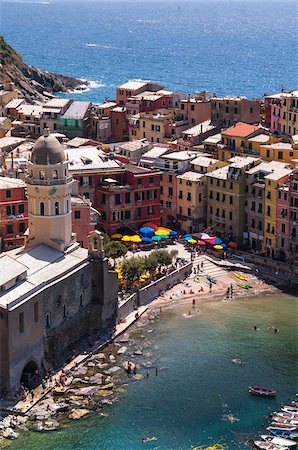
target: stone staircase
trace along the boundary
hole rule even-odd
[[[204,265],[203,270],[196,274],[198,274],[210,276],[216,278],[218,278],[227,274],[227,272],[219,266],[212,262],[204,255],[199,255],[197,256],[196,256],[193,262],[193,267],[197,267],[199,262],[201,267],[201,265],[202,261]],[[193,274],[194,276],[194,271]]]

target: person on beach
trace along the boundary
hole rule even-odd
[[[279,332],[279,330],[275,327],[274,331],[275,333]]]
[[[191,316],[191,312],[190,309],[188,315]]]
[[[42,389],[45,390],[46,388],[46,383],[45,379],[42,379],[41,382]]]
[[[192,307],[195,308],[195,305],[196,301],[194,298],[192,301]]]
[[[229,299],[230,293],[230,289],[228,286],[226,293],[226,298]]]
[[[35,396],[33,388],[30,392],[31,398],[31,403],[33,403],[34,399],[34,394]]]
[[[210,283],[209,288],[209,293],[213,292],[212,291],[212,283]]]
[[[147,371],[146,376],[148,379],[149,377],[149,371]]]
[[[202,272],[203,271],[204,263],[202,260],[201,267]]]

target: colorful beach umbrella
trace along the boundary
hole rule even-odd
[[[222,240],[220,238],[216,238],[215,243],[215,245],[221,245],[222,244]]]
[[[170,232],[165,231],[167,230],[158,229],[155,233],[156,236],[169,235]]]
[[[183,237],[185,238],[184,239],[187,241],[194,239],[191,237],[193,236],[188,235]]]
[[[197,244],[201,246],[205,246],[206,244],[207,243],[201,240],[200,240],[196,242],[198,243]]]
[[[143,227],[139,230],[141,234],[146,235],[153,235],[154,233],[154,229],[150,227]]]
[[[131,242],[136,243],[141,243],[142,241],[141,237],[139,235],[135,235],[131,237]]]
[[[158,226],[156,224],[148,222],[148,223],[143,224],[142,228],[152,228],[155,232],[158,228]]]
[[[161,236],[154,236],[150,239],[153,241],[160,241],[162,239]]]
[[[118,233],[116,233],[110,236],[112,237],[110,238],[115,239],[121,239],[122,238],[122,234]]]
[[[125,235],[121,238],[121,241],[126,242],[130,242],[131,240],[131,236]]]
[[[144,236],[144,238],[143,236],[141,240],[143,241],[141,242],[150,243],[152,242],[152,239],[148,237]]]
[[[177,232],[175,231],[171,231],[170,234],[171,237],[173,237],[177,235]]]
[[[142,274],[140,278],[144,279],[148,279],[151,277],[149,275],[145,274],[143,274],[143,276]]]
[[[221,245],[214,245],[214,249],[217,250],[222,250],[223,248],[223,246]]]
[[[197,241],[193,239],[190,239],[186,242],[193,244],[197,243]]]
[[[165,234],[169,234],[172,230],[168,228],[164,227],[158,227],[158,230],[161,230],[165,232]]]
[[[169,235],[160,235],[159,237],[162,239],[169,239]]]
[[[215,245],[215,242],[217,238],[215,237],[211,237],[204,239],[206,242],[212,245]]]
[[[227,244],[223,243],[219,244],[224,248],[227,248]]]
[[[201,239],[203,240],[211,238],[210,237],[210,235],[206,233],[202,233],[201,235]]]
[[[238,246],[238,244],[236,242],[232,241],[231,240],[228,244],[229,247],[233,248],[237,248]]]

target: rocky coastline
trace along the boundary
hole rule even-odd
[[[0,83],[4,86],[9,83],[13,83],[29,104],[35,101],[44,101],[50,97],[52,93],[67,92],[70,90],[80,90],[86,88],[89,82],[84,82],[81,80],[71,77],[48,72],[28,65],[24,62],[22,57],[0,36]]]

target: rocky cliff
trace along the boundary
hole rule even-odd
[[[28,102],[31,102],[35,100],[44,100],[46,97],[45,93],[65,92],[71,89],[76,89],[83,81],[58,74],[49,73],[31,66],[25,64],[22,57],[10,46],[6,42],[3,37],[0,36],[0,84],[7,84],[5,83],[13,82]]]

